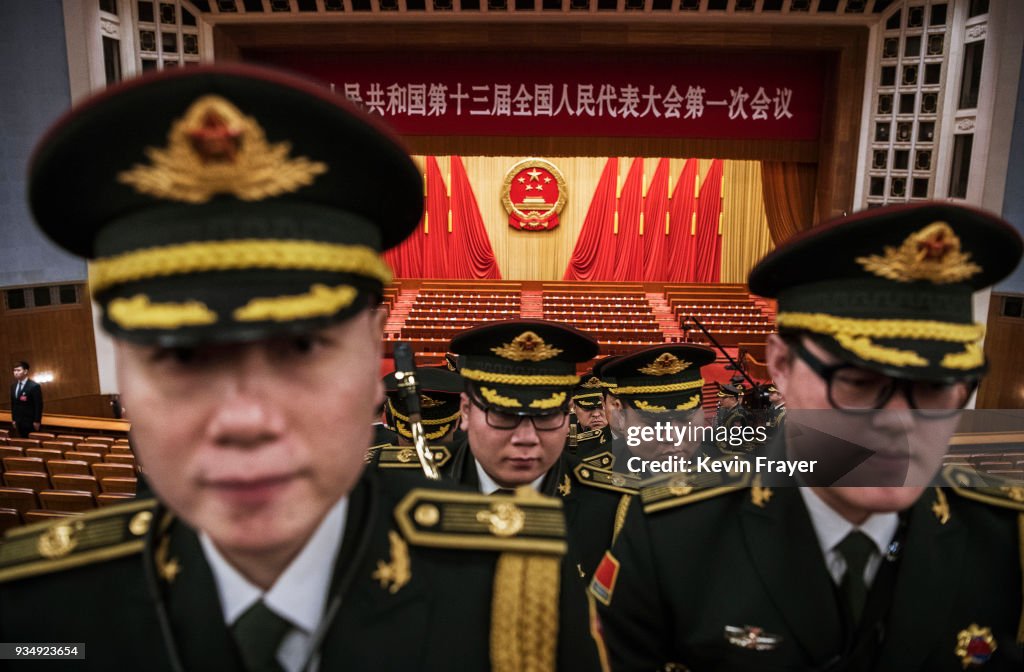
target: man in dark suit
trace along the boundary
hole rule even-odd
[[[613,549],[603,558],[591,585],[615,670],[803,670],[933,672],[1024,669],[1021,645],[1022,594],[1020,528],[1024,515],[1024,490],[1019,483],[971,489],[969,476],[950,466],[939,472],[950,436],[986,365],[979,342],[984,328],[971,321],[971,294],[1008,275],[1021,259],[1021,237],[1007,224],[991,214],[948,204],[929,203],[873,210],[819,226],[781,246],[755,267],[748,281],[752,292],[778,299],[778,333],[767,340],[767,366],[789,409],[783,431],[762,457],[727,459],[717,464],[758,465],[753,471],[728,473],[730,483],[704,489],[670,478],[642,490]],[[780,475],[781,458],[798,466]]]
[[[29,378],[30,364],[25,361],[18,361],[13,368],[13,375],[15,380],[11,388],[11,405],[12,421],[18,435],[23,438],[28,437],[29,433],[40,430],[43,408],[42,386]]]
[[[41,229],[66,250],[91,259],[91,288],[115,345],[120,393],[132,409],[132,441],[156,498],[10,533],[0,547],[0,641],[85,643],[83,670],[505,670],[593,669],[597,664],[584,592],[559,578],[567,547],[560,501],[514,496],[500,502],[399,473],[385,479],[363,465],[374,415],[384,399],[379,374],[384,316],[374,308],[390,275],[379,253],[400,243],[417,225],[422,207],[419,172],[402,148],[381,126],[321,86],[263,69],[235,65],[193,68],[125,82],[77,108],[55,126],[35,153],[29,181],[32,210]]]

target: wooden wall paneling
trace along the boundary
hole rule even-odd
[[[982,382],[977,396],[976,407],[990,409],[1024,409],[1024,349],[1020,348],[1024,340],[1024,319],[1020,318],[1005,317],[1001,315],[1004,294],[993,292],[990,299],[985,342],[985,351],[989,366],[988,372]]]
[[[8,311],[0,307],[0,360],[5,368],[7,385],[14,380],[10,376],[10,366],[16,361],[24,359],[30,363],[32,375],[47,372],[54,374],[54,381],[43,384],[44,412],[62,412],[62,400],[80,399],[99,395],[99,379],[96,358],[91,306],[87,299],[78,304],[13,311]],[[71,408],[100,409],[94,402],[69,401]],[[4,394],[0,399],[3,408],[10,408],[9,394]]]

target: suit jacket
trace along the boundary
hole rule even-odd
[[[973,624],[990,630],[998,648],[981,670],[1022,670],[1021,647],[1015,643],[1021,611],[1021,574],[1016,511],[975,501],[945,489],[929,489],[905,515],[902,550],[894,561],[885,561],[875,580],[859,629],[844,622],[843,610],[800,493],[793,487],[767,489],[723,488],[715,497],[694,491],[647,507],[633,506],[609,559],[596,571],[610,591],[592,585],[592,592],[604,599],[598,610],[614,670],[655,670],[672,662],[693,670],[870,670],[880,672],[961,672],[965,669],[956,651],[959,636]],[[764,651],[729,642],[725,627],[757,628],[777,642]]]
[[[43,407],[42,389],[40,385],[31,379],[26,379],[21,395],[15,395],[18,383],[12,384],[10,392],[12,419],[15,424],[24,424],[41,422]]]
[[[463,536],[461,545],[432,547],[409,540],[404,555],[396,546],[395,536],[408,537],[405,527],[397,533],[398,504],[413,487],[439,493],[440,487],[424,479],[395,474],[383,479],[369,469],[350,496],[348,519],[340,551],[335,561],[328,605],[339,604],[320,647],[320,670],[460,670],[471,672],[491,669],[492,593],[497,591],[496,576],[499,552],[474,549],[471,536]],[[240,656],[223,618],[215,582],[194,530],[156,510],[144,551],[0,584],[0,642],[86,642],[87,658],[72,665],[80,670],[137,670],[172,671],[171,659],[179,658],[183,670],[243,671]],[[563,590],[562,628],[558,631],[558,669],[591,670],[598,665],[582,593],[574,600]],[[395,577],[405,565],[408,580],[392,592],[394,585],[380,580],[381,565],[390,566]],[[39,664],[0,661],[0,669],[33,669]],[[166,572],[172,562],[179,571]]]

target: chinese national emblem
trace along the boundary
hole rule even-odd
[[[509,225],[516,229],[532,231],[549,230],[558,226],[558,218],[567,200],[567,189],[564,178],[556,166],[544,159],[530,158],[515,164],[505,176],[502,192],[502,202],[509,215]]]

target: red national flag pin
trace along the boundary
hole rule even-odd
[[[555,165],[543,159],[531,158],[515,164],[507,173],[504,180],[502,194],[502,202],[509,215],[509,225],[517,229],[535,231],[553,229],[559,224],[558,217],[567,200],[567,189],[563,175]]]
[[[619,561],[612,555],[610,551],[607,551],[598,567],[594,573],[590,586],[590,592],[597,599],[606,605],[610,605],[611,600],[620,567]]]

